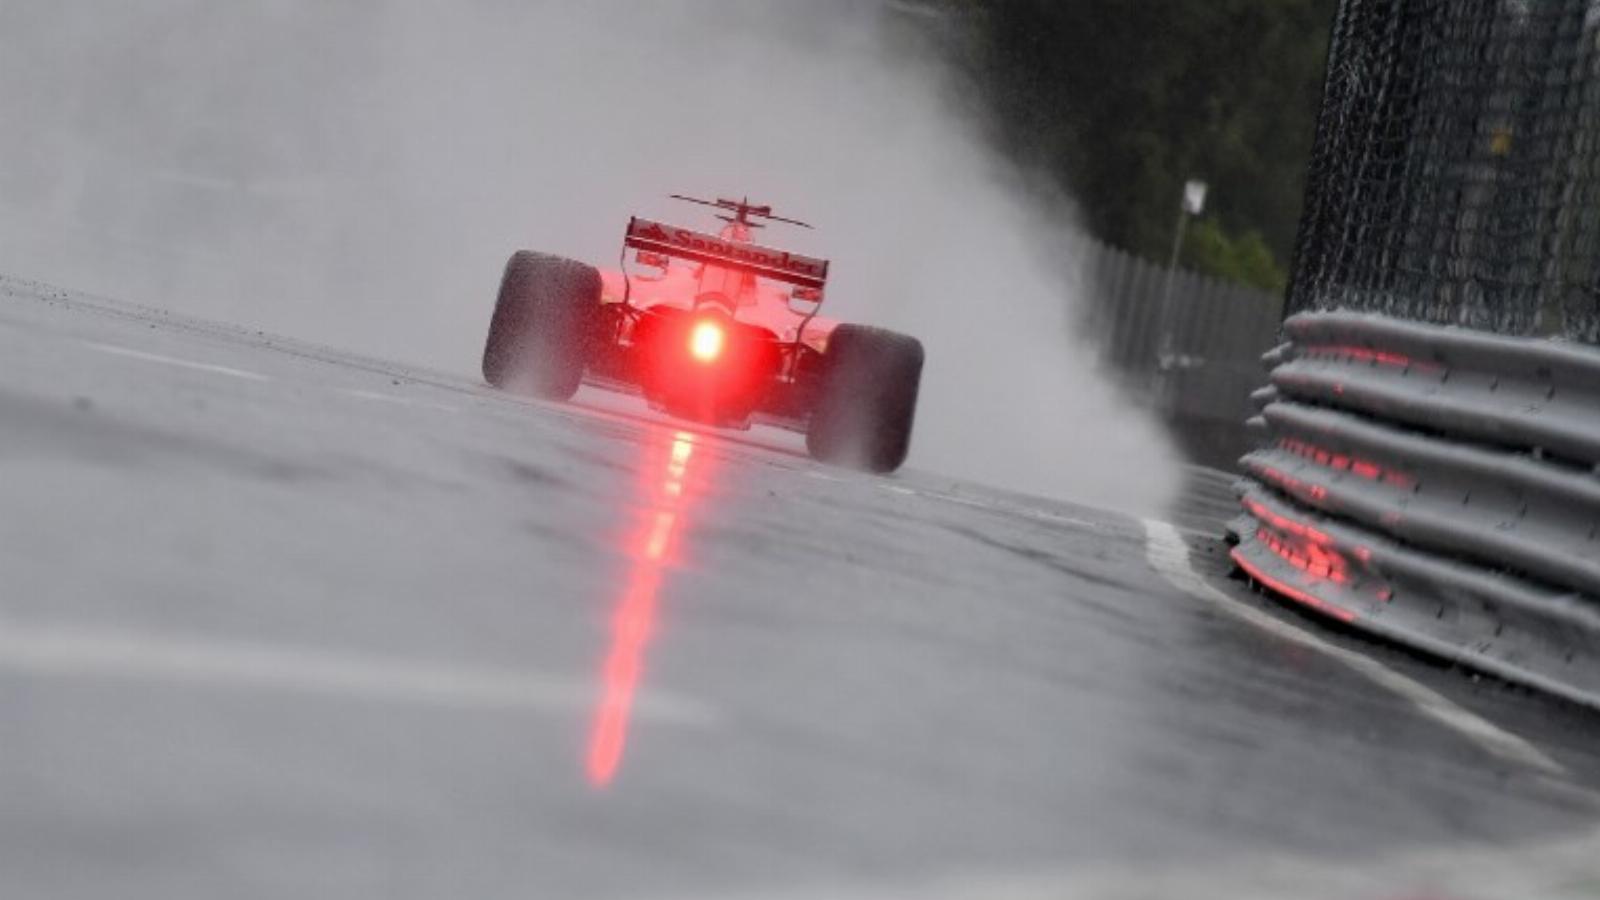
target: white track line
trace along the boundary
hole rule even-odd
[[[25,625],[0,619],[0,669],[36,676],[95,676],[129,680],[173,682],[204,689],[234,688],[274,690],[342,699],[406,703],[462,710],[581,712],[592,708],[600,694],[597,682],[518,670],[366,656],[348,652],[224,639],[90,630],[78,627]],[[710,710],[698,701],[654,691],[639,696],[633,710],[640,718],[687,724],[706,724],[714,719]]]
[[[1178,589],[1207,602],[1231,616],[1280,638],[1311,648],[1337,660],[1387,690],[1409,701],[1424,715],[1456,731],[1496,757],[1532,767],[1549,774],[1564,774],[1565,769],[1531,744],[1463,708],[1433,690],[1367,656],[1333,644],[1228,595],[1209,583],[1189,565],[1189,547],[1173,524],[1144,519],[1147,560],[1152,567]]]
[[[254,372],[149,353],[119,346],[94,342],[84,342],[87,347],[108,354],[149,362],[259,382],[270,381],[268,377]]]

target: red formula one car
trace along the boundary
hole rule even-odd
[[[659,411],[720,427],[747,428],[755,418],[804,432],[809,453],[822,461],[880,472],[899,468],[908,452],[924,356],[919,340],[883,329],[840,323],[819,317],[830,263],[751,242],[758,219],[810,227],[747,202],[673,197],[717,208],[725,225],[716,236],[638,218],[629,221],[618,271],[602,271],[580,262],[530,251],[515,252],[505,268],[483,358],[483,376],[494,386],[546,399],[567,400],[584,380],[608,388],[637,390]],[[629,251],[639,271],[628,270]]]

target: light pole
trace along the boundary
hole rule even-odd
[[[1208,187],[1204,181],[1189,179],[1185,183],[1175,230],[1174,240],[1163,291],[1161,311],[1162,332],[1157,361],[1159,367],[1164,370],[1170,367],[1174,348],[1172,322],[1173,317],[1172,292],[1188,220],[1192,216],[1200,214],[1204,208]]]

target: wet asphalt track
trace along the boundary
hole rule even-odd
[[[422,372],[5,281],[0,288],[0,896],[26,898],[674,897],[936,893],[914,885],[956,879],[991,897],[1005,879],[1044,873],[1069,888],[1076,873],[1196,873],[1193,890],[1267,859],[1354,869],[1437,849],[1530,847],[1593,829],[1596,729],[1590,716],[1334,634],[1528,741],[1569,769],[1555,778],[1499,757],[1334,660],[1246,626],[1181,592],[1148,566],[1141,523],[1102,511],[1012,497],[913,473],[883,480],[814,466],[783,433],[719,436],[683,431],[591,394],[582,410],[516,401],[463,378]],[[1200,479],[1175,517],[1181,526],[1213,528],[1226,503],[1216,478]],[[1216,543],[1194,535],[1195,565],[1234,597],[1271,609],[1222,575]]]

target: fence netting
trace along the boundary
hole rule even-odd
[[[1600,341],[1600,0],[1343,0],[1336,22],[1288,302],[1289,311],[1345,307],[1505,333],[1562,335],[1592,343]]]

